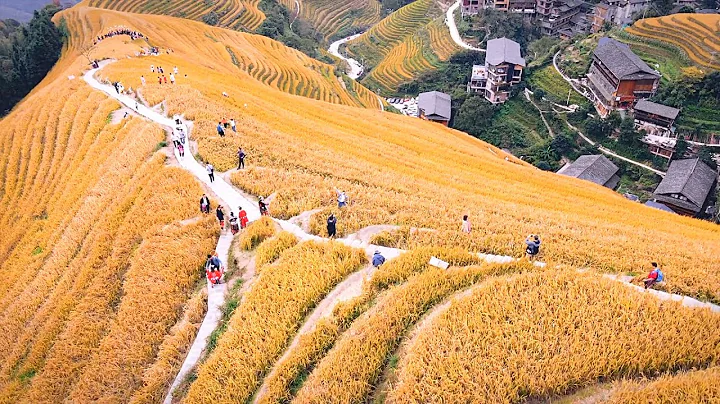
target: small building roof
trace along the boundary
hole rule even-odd
[[[601,38],[597,47],[593,54],[619,79],[625,79],[629,80],[636,79],[660,78],[660,74],[651,68],[630,50],[629,46],[611,38]]]
[[[422,110],[426,118],[439,118],[449,120],[451,117],[451,99],[450,95],[436,91],[432,91],[430,92],[420,93],[418,97],[418,108]]]
[[[525,67],[526,65],[525,59],[521,57],[520,46],[518,43],[507,38],[503,37],[487,41],[486,62],[492,65],[499,65],[507,62]]]
[[[640,111],[668,118],[673,120],[676,119],[680,111],[679,109],[645,100],[644,99],[637,102],[635,109],[636,111]]]
[[[677,160],[672,162],[665,176],[654,192],[656,199],[664,202],[667,201],[672,204],[698,212],[704,204],[717,178],[717,173],[704,163],[698,158]],[[687,198],[687,202],[680,199],[668,200],[667,197],[674,194],[681,195]]]
[[[579,157],[576,161],[563,167],[558,173],[564,175],[586,180],[611,188],[616,186],[619,179],[616,175],[619,170],[619,168],[603,155],[584,155]]]
[[[471,80],[478,80],[487,79],[487,70],[486,66],[482,65],[473,65],[472,71]]]
[[[677,213],[664,204],[651,200],[650,200],[645,203],[645,206],[651,207],[657,209],[668,212],[673,213]]]

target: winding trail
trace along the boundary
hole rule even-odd
[[[446,13],[446,17],[445,22],[449,29],[452,38],[455,43],[462,48],[482,52],[486,52],[486,49],[478,48],[470,45],[464,42],[461,37],[455,21],[454,14],[461,4],[461,0],[459,0],[449,7]]]
[[[362,75],[364,69],[362,65],[355,59],[346,57],[339,52],[339,47],[343,44],[355,39],[361,35],[361,33],[352,35],[334,42],[329,46],[328,51],[331,55],[335,56],[345,61],[349,64],[351,71],[347,73],[348,77],[355,80]]]
[[[175,149],[175,156],[181,167],[189,172],[211,189],[224,205],[234,212],[240,205],[246,210],[250,222],[259,219],[260,213],[256,201],[245,196],[226,181],[221,173],[216,173],[216,180],[211,183],[203,165],[196,161],[191,150],[181,158]],[[220,308],[224,303],[226,283],[213,288],[208,283],[208,310],[189,352],[165,399],[165,403],[171,402],[172,392],[182,381],[190,370],[196,365],[207,344],[207,338],[217,325],[222,316]],[[100,67],[86,72],[83,76],[84,81],[93,88],[105,93],[142,116],[164,127],[172,129],[175,121],[142,104],[138,104],[135,99],[123,94],[118,94],[111,85],[98,82],[94,75],[105,66],[115,60],[107,60],[100,63]],[[362,284],[362,280],[367,273],[368,267],[351,275],[333,289],[308,318],[302,328],[309,327],[336,304],[329,300],[330,296],[335,296],[335,300],[341,296],[353,295]],[[368,240],[374,233],[391,228],[382,225],[368,227],[337,241],[354,248],[364,249],[369,257],[378,249],[388,261],[405,252],[404,250],[369,244]],[[689,297],[653,290],[646,291],[634,285],[623,282],[642,291],[648,292],[663,300],[675,300],[685,306],[710,308],[713,312],[720,312],[720,306],[698,301]],[[329,239],[306,233],[297,223],[297,219],[292,221],[273,219],[283,229],[296,235],[300,241],[313,240],[323,242]],[[233,237],[230,232],[224,232],[219,238],[216,250],[222,261],[227,263],[229,250]],[[477,254],[490,263],[507,263],[519,260],[513,257],[488,254]],[[184,121],[188,129],[192,129],[192,121]],[[539,266],[545,266],[545,263],[535,262]],[[191,133],[186,131],[189,141]],[[624,281],[616,276],[617,281]]]

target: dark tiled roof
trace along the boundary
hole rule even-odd
[[[669,202],[681,207],[685,207],[684,201],[673,198],[670,195],[675,194],[681,195],[687,198],[686,205],[693,205],[687,207],[697,212],[702,208],[716,180],[717,173],[697,158],[691,159],[676,160],[672,162],[664,178],[655,191],[655,198],[660,201],[665,202],[666,199],[672,198]]]
[[[635,110],[653,114],[675,120],[681,110],[675,108],[645,100],[641,100],[635,105]]]
[[[564,175],[586,180],[611,188],[614,188],[619,180],[616,174],[620,170],[608,159],[602,155],[585,155],[579,157],[574,163],[567,165],[561,169],[558,173]]]
[[[659,78],[660,76],[657,72],[652,69],[636,55],[630,49],[627,45],[610,38],[607,39],[603,38],[596,49],[594,55],[619,79],[645,79]]]
[[[435,116],[449,120],[451,116],[451,99],[450,95],[436,91],[432,91],[419,94],[418,101],[418,108],[423,110],[425,116],[429,118]]]
[[[666,205],[658,202],[656,201],[647,201],[645,204],[646,206],[661,210],[672,213],[676,213],[673,210]]]
[[[526,65],[525,59],[521,57],[520,45],[516,42],[504,37],[502,38],[492,39],[487,42],[486,62],[493,65],[499,65],[506,62],[522,66]]]

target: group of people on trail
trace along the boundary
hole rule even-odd
[[[218,256],[217,251],[212,255],[208,254],[205,266],[205,270],[207,278],[211,284],[211,288],[214,288],[215,285],[222,283],[222,278],[225,272],[225,268],[222,263]]]
[[[161,66],[156,67],[153,65],[150,66],[151,73],[158,73],[157,80],[160,85],[168,83],[168,78],[169,76],[170,83],[174,85],[176,81],[176,77],[180,71],[177,66],[174,67],[172,72],[170,72],[166,77],[164,70]],[[140,78],[142,86],[146,85],[146,80],[143,74]],[[187,77],[187,74],[184,76]]]
[[[94,39],[93,44],[96,45],[103,40],[109,38],[120,35],[125,35],[130,36],[131,40],[141,39],[149,40],[147,36],[139,32],[123,26],[119,26],[110,29],[106,34],[98,36]]]
[[[247,212],[242,207],[238,207],[238,216],[235,216],[234,212],[231,211],[229,215],[228,221],[230,225],[230,229],[233,235],[246,227],[248,223],[248,219]],[[204,193],[200,199],[200,211],[204,214],[209,214],[211,207],[210,201],[207,195]],[[221,230],[225,230],[225,212],[223,206],[219,204],[216,209],[216,216],[221,229]]]

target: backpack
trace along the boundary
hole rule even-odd
[[[657,277],[656,282],[663,282],[664,280],[664,275],[662,271],[658,268],[657,270],[656,268],[657,273]]]
[[[526,253],[532,255],[537,255],[539,251],[539,246],[535,245],[528,245],[526,249]]]

